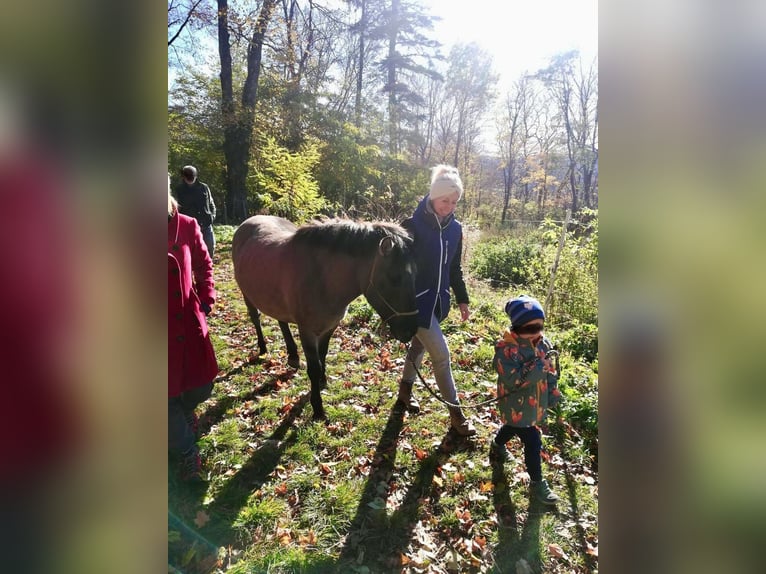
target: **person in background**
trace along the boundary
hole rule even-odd
[[[518,436],[523,443],[525,464],[531,480],[530,485],[531,495],[544,504],[555,505],[559,499],[542,476],[541,459],[541,431],[537,426],[545,421],[548,409],[554,407],[560,401],[560,393],[557,386],[559,375],[555,362],[551,360],[553,347],[550,341],[543,336],[545,316],[543,308],[537,300],[527,295],[521,295],[505,303],[505,311],[511,321],[511,326],[497,343],[493,363],[498,375],[498,406],[503,424],[490,445],[490,461],[503,463],[509,460],[510,455],[505,445],[514,436]]]
[[[170,178],[168,178],[168,432],[169,450],[181,454],[181,478],[187,481],[202,481],[201,462],[196,442],[197,420],[194,409],[211,395],[214,379],[219,371],[214,349],[210,341],[206,316],[210,313],[215,302],[215,294],[212,263],[197,222],[192,218],[179,213],[177,201],[170,194]]]
[[[449,407],[451,426],[461,436],[471,436],[477,434],[474,426],[467,420],[459,406],[457,391],[451,369],[449,349],[439,325],[447,316],[450,309],[450,286],[454,292],[463,322],[469,318],[469,298],[463,277],[461,264],[462,246],[462,227],[453,214],[464,189],[457,168],[441,164],[432,169],[430,191],[420,202],[412,216],[404,221],[402,225],[414,239],[414,256],[417,267],[416,289],[419,329],[410,344],[400,383],[396,406],[412,413],[418,413],[421,408],[411,393],[416,376],[416,367],[420,367],[425,351],[429,353],[436,381],[444,400],[454,405]]]
[[[199,181],[197,169],[191,165],[183,166],[182,172],[183,180],[175,187],[174,196],[178,203],[178,208],[181,214],[195,218],[199,224],[209,255],[212,261],[215,248],[215,240],[212,225],[216,217],[216,208],[208,185]]]

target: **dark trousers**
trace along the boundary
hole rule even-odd
[[[513,427],[509,425],[504,425],[499,430],[494,440],[496,444],[503,445],[509,441],[513,436],[518,436],[521,440],[524,447],[524,458],[526,467],[532,481],[539,481],[542,479],[541,460],[541,453],[542,443],[540,430],[536,427]]]
[[[210,384],[188,390],[180,395],[168,399],[168,446],[170,450],[183,453],[187,452],[195,446],[196,437],[188,422],[196,406],[210,397],[213,386],[212,381]]]

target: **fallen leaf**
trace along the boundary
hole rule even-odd
[[[285,528],[281,527],[277,527],[276,534],[278,540],[281,545],[285,546],[290,544],[292,537],[292,533],[290,529]]]
[[[286,482],[276,486],[275,489],[275,493],[280,496],[286,495],[287,491],[287,486]]]
[[[553,556],[557,558],[561,558],[567,560],[569,559],[568,555],[564,551],[559,545],[555,544],[549,544],[547,548],[549,553]]]
[[[483,493],[492,492],[493,488],[493,483],[490,481],[485,481],[479,484],[479,491]]]

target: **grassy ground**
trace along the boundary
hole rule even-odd
[[[275,320],[263,319],[270,352],[258,358],[254,332],[233,277],[230,255],[231,228],[218,227],[215,274],[219,299],[209,323],[221,370],[211,399],[199,407],[202,434],[199,441],[208,483],[194,487],[178,482],[172,458],[169,477],[169,571],[253,573],[524,572],[596,572],[598,479],[592,454],[568,421],[552,422],[544,438],[544,474],[562,499],[555,510],[529,500],[520,441],[508,444],[514,458],[501,469],[488,463],[488,442],[500,425],[492,405],[467,412],[479,431],[476,437],[464,440],[450,433],[447,409],[416,383],[415,391],[423,409],[419,415],[401,414],[392,410],[404,357],[404,346],[382,335],[379,320],[363,298],[355,300],[330,345],[327,363],[328,387],[323,393],[328,423],[312,422],[305,362],[297,372],[287,367],[284,343]],[[491,365],[494,341],[506,325],[501,305],[509,295],[469,280],[473,317],[462,324],[454,311],[443,325],[452,351],[454,372],[463,404],[492,398],[496,384]],[[424,376],[431,372],[426,358]]]

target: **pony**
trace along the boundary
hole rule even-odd
[[[299,362],[297,348],[288,325],[296,323],[311,385],[310,400],[316,421],[326,419],[320,392],[326,385],[325,361],[331,336],[346,313],[348,304],[362,294],[388,326],[393,336],[403,342],[409,342],[417,331],[417,311],[415,295],[415,266],[412,254],[412,239],[400,225],[386,222],[361,222],[339,219],[312,222],[300,227],[281,217],[256,215],[243,222],[235,232],[231,243],[235,280],[243,296],[251,320],[256,328],[260,353],[265,352],[266,348],[260,323],[261,312],[277,320],[285,339],[290,365],[297,368]]]

